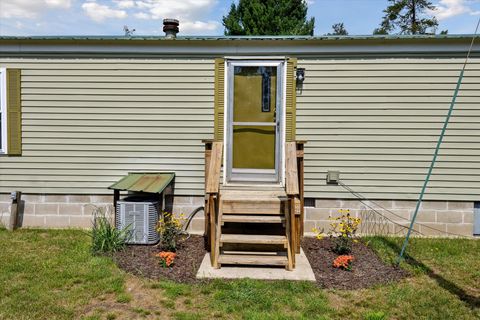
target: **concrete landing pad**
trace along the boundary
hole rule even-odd
[[[279,267],[237,266],[231,265],[222,265],[221,269],[216,269],[211,266],[209,253],[206,254],[198,271],[196,277],[200,279],[212,279],[216,278],[231,279],[236,279],[247,278],[263,280],[285,280],[308,281],[315,282],[315,276],[307,258],[302,249],[299,254],[296,255],[296,268],[292,271],[287,271],[285,268]]]

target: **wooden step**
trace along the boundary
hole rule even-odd
[[[221,254],[219,257],[219,264],[228,264],[251,265],[258,265],[281,266],[286,266],[288,263],[288,258],[283,255],[265,255],[257,254],[251,253],[253,254]]]
[[[224,214],[222,217],[222,223],[226,222],[237,223],[282,223],[286,220],[283,216],[279,215],[251,215],[231,214]]]
[[[276,198],[259,198],[237,199],[221,198],[222,204],[222,210],[224,214],[275,214],[277,215],[282,213],[284,205],[280,199]]]
[[[286,236],[276,235],[261,235],[239,234],[222,234],[220,240],[220,247],[224,243],[232,243],[255,244],[276,244],[285,245],[287,244],[287,240]]]

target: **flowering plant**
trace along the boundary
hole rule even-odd
[[[351,264],[354,259],[355,258],[351,255],[339,255],[333,262],[333,266],[336,268],[338,268],[350,271],[352,270],[352,264]]]
[[[333,237],[334,245],[333,251],[339,254],[349,254],[352,250],[352,243],[357,241],[353,239],[362,219],[356,218],[350,216],[350,210],[346,209],[340,209],[339,212],[341,216],[334,218],[329,218],[332,220],[331,227],[329,235],[332,239]]]
[[[163,212],[162,217],[159,221],[157,227],[157,231],[160,235],[160,240],[161,246],[164,250],[172,252],[176,252],[177,241],[182,233],[183,225],[185,221],[184,215],[182,214],[176,217],[171,213]]]
[[[166,268],[172,266],[176,257],[176,253],[167,251],[163,251],[155,255],[160,258],[160,262],[163,267]]]

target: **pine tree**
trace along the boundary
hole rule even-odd
[[[333,32],[331,33],[327,33],[327,35],[348,35],[348,33],[344,25],[344,23],[335,23],[337,24],[333,24],[332,27]]]
[[[379,28],[374,30],[374,34],[388,34],[393,32],[397,32],[400,34],[418,34],[435,33],[438,26],[438,22],[436,18],[428,14],[428,11],[432,11],[437,8],[428,0],[389,0],[390,5],[383,11],[385,14]]]
[[[313,35],[314,29],[314,18],[307,19],[308,6],[305,0],[239,0],[238,6],[233,2],[227,16],[223,16],[223,24],[225,28],[225,35]]]

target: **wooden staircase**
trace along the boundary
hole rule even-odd
[[[284,190],[258,190],[250,191],[230,189],[220,189],[220,210],[219,221],[220,225],[218,237],[219,241],[219,247],[218,268],[223,264],[259,265],[267,265],[288,267],[288,242],[285,229],[284,203],[288,200]]]
[[[247,188],[243,187],[221,187],[220,182],[220,176],[222,153],[223,146],[221,142],[210,142],[206,149],[206,222],[205,226],[212,266],[219,269],[222,265],[254,265],[284,267],[288,270],[292,270],[295,266],[295,254],[299,252],[303,221],[303,181],[300,189],[299,184],[297,154],[297,143],[287,143],[286,147],[287,157],[286,187],[261,187],[252,185]],[[303,178],[303,161],[300,170]],[[303,150],[301,154],[303,160]]]

